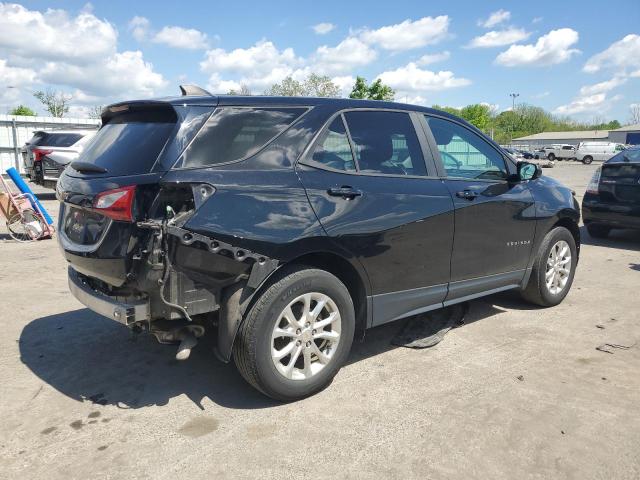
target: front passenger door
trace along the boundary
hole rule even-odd
[[[505,287],[521,281],[530,257],[536,222],[534,201],[526,182],[513,182],[509,176],[515,172],[515,166],[508,164],[500,151],[471,129],[452,120],[431,116],[425,116],[431,135],[431,139],[438,153],[444,181],[453,199],[455,207],[455,224],[454,243],[451,262],[451,284],[447,300],[464,297],[473,293]]]

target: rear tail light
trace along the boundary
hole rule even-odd
[[[587,187],[586,192],[589,193],[594,194],[598,194],[599,185],[600,181],[601,173],[601,167],[599,167],[594,173]]]
[[[34,162],[38,162],[42,160],[42,157],[51,153],[52,153],[52,150],[39,149],[35,149],[33,150],[34,158]]]
[[[98,194],[95,198],[93,204],[93,208],[100,213],[114,220],[120,221],[133,222],[133,204],[135,196],[136,185],[106,191]]]

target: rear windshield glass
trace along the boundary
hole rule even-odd
[[[640,162],[640,149],[633,149],[625,150],[617,154],[613,157],[606,162],[608,163],[615,163],[636,162]]]
[[[37,132],[28,143],[31,145],[38,146],[64,147],[68,147],[73,145],[81,139],[85,135],[82,133],[59,133]]]
[[[255,154],[273,138],[281,133],[299,117],[306,110],[302,108],[247,108],[225,107],[216,110],[195,139],[185,152],[181,167],[196,167],[213,165],[241,159]]]
[[[99,130],[79,157],[79,161],[88,162],[104,168],[109,176],[140,174],[150,172],[157,158],[170,136],[175,126],[175,121],[153,121],[138,114],[123,114],[113,119]]]

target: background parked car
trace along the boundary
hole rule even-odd
[[[612,228],[640,229],[640,147],[633,147],[619,153],[605,162],[594,174],[587,188],[582,205],[583,221],[591,237],[601,238],[606,237]]]
[[[589,164],[594,161],[606,161],[608,160],[621,151],[625,149],[625,146],[621,144],[613,142],[580,142],[576,151],[576,159],[583,162],[585,164]]]
[[[21,151],[26,175],[31,181],[49,188],[54,188],[58,178],[68,163],[76,159],[88,142],[95,134],[96,130],[57,130],[53,131],[37,130],[29,141],[23,147]]]
[[[574,145],[564,144],[557,145],[551,145],[543,147],[544,154],[543,156],[552,161],[559,160],[567,160],[574,159],[576,155],[575,154],[576,151]]]

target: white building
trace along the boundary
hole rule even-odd
[[[591,141],[607,141],[609,137],[609,131],[605,130],[592,130],[590,131],[574,131],[552,132],[544,132],[513,139],[512,144],[527,145],[534,147],[542,147],[546,145],[557,144],[569,144],[577,146],[580,142]]]

